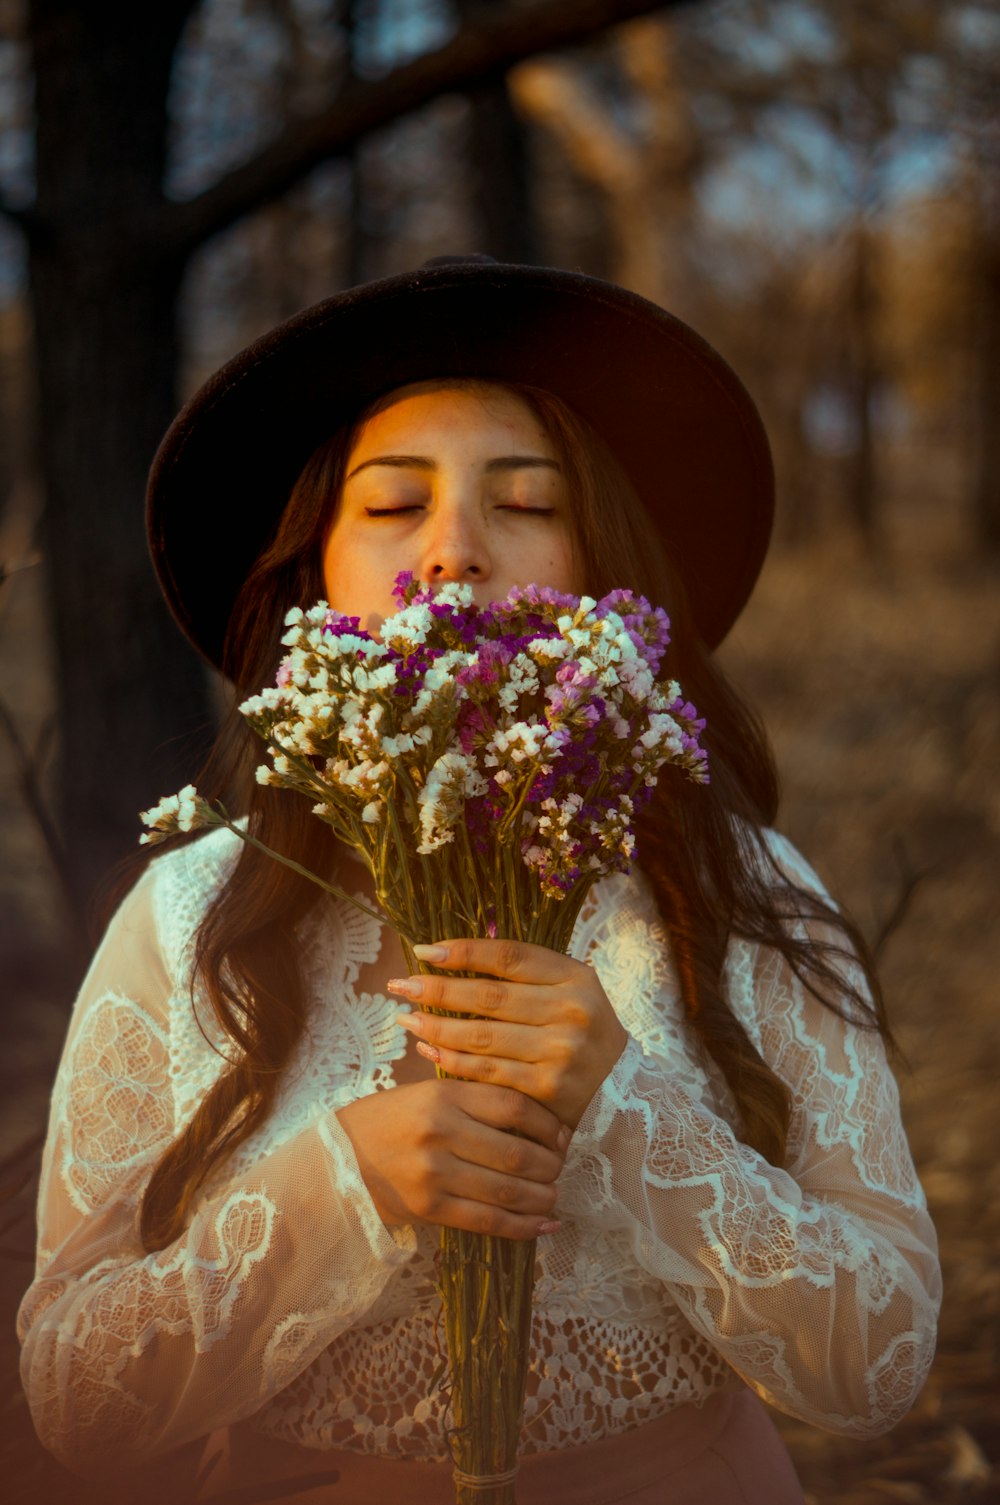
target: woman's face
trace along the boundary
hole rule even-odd
[[[392,595],[393,578],[404,569],[426,584],[470,583],[477,605],[502,597],[514,586],[535,583],[580,594],[574,563],[571,503],[557,451],[537,417],[521,399],[499,387],[468,389],[419,384],[398,389],[362,428],[347,461],[342,495],[324,547],[324,571],[328,603],[374,632],[396,608]]]

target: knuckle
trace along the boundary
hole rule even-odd
[[[499,1211],[483,1204],[471,1217],[472,1231],[487,1235],[498,1235],[502,1230],[503,1219]]]
[[[505,1169],[509,1174],[524,1176],[529,1169],[530,1153],[530,1145],[527,1140],[509,1137],[509,1144],[504,1147],[504,1155]]]
[[[550,1068],[543,1072],[541,1097],[544,1102],[555,1102],[559,1095],[562,1083],[562,1073],[556,1069]]]
[[[573,998],[566,1010],[566,1019],[571,1028],[581,1033],[586,1032],[591,1022],[591,1014],[585,1002],[579,998]]]
[[[429,1147],[439,1136],[440,1131],[437,1126],[437,1116],[430,1107],[426,1115],[417,1117],[414,1121],[407,1126],[411,1151],[418,1163],[426,1153]]]
[[[479,1021],[473,1030],[471,1043],[474,1050],[488,1053],[493,1046],[495,1037],[495,1030],[488,1022]]]
[[[507,1088],[505,1092],[505,1116],[512,1127],[518,1130],[525,1130],[529,1126],[531,1119],[532,1106],[530,1100],[515,1088]]]
[[[479,1003],[484,1012],[498,1012],[502,1007],[508,991],[501,983],[493,981],[484,983],[479,996]]]
[[[516,1182],[510,1179],[502,1178],[494,1184],[494,1197],[499,1204],[505,1207],[512,1207],[517,1201],[519,1190]]]
[[[571,1034],[567,1033],[558,1036],[553,1043],[556,1060],[564,1067],[571,1066],[579,1047],[579,1042]]]
[[[498,942],[497,959],[497,964],[500,971],[505,972],[516,970],[520,962],[521,954],[521,948],[518,942],[508,939]]]

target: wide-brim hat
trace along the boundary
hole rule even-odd
[[[773,516],[773,473],[767,437],[753,400],[724,359],[686,324],[640,296],[581,273],[496,262],[480,258],[438,258],[415,271],[351,288],[302,311],[239,352],[198,390],[171,425],[153,461],[147,496],[147,527],[153,563],[169,606],[192,644],[219,666],[229,617],[242,581],[272,535],[295,479],[316,447],[372,400],[396,387],[435,377],[470,376],[529,384],[555,393],[602,436],[628,475],[687,590],[695,623],[710,648],[721,642],[749,597],[766,553]]]

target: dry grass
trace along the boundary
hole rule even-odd
[[[783,829],[800,845],[871,936],[893,921],[883,952],[883,974],[891,1013],[908,1065],[899,1069],[905,1118],[941,1239],[946,1288],[938,1358],[916,1409],[888,1438],[858,1445],[779,1417],[810,1500],[826,1505],[952,1505],[1000,1500],[1000,1431],[997,1406],[1000,1213],[995,1077],[1000,1056],[1000,908],[997,879],[1000,869],[1000,575],[980,564],[898,547],[890,569],[866,561],[846,542],[774,556],[752,605],[724,654],[727,666],[763,712],[776,746],[785,786]],[[57,968],[28,969],[24,960],[58,936],[58,917],[43,860],[0,763],[0,816],[11,839],[7,900],[18,899],[17,917],[0,934],[0,947],[10,959],[6,1050],[0,1066],[0,1137],[9,1144],[29,1131],[42,1112],[64,1015]],[[17,1499],[46,1501],[60,1497],[69,1481],[46,1461],[32,1439],[14,1374],[10,1322],[29,1270],[26,1261],[0,1260],[4,1331],[0,1346],[5,1426],[0,1463]],[[32,606],[22,587],[18,615],[5,623],[0,686],[7,694],[31,657]],[[0,1243],[26,1248],[27,1219]],[[45,688],[34,684],[29,719],[44,712]]]
[[[1000,1263],[1000,1177],[995,1154],[998,1127],[996,1082],[1000,1048],[1000,576],[969,561],[929,561],[912,552],[883,571],[846,544],[774,557],[725,660],[765,714],[784,777],[783,829],[802,847],[872,938],[898,912],[880,961],[890,1014],[907,1064],[898,1067],[905,1121],[939,1233],[946,1286],[938,1353],[928,1384],[912,1414],[887,1438],[859,1445],[778,1417],[810,1498],[825,1505],[911,1505],[1000,1500]]]

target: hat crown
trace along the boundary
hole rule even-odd
[[[467,254],[445,254],[432,257],[423,262],[418,270],[422,270],[455,265],[485,265],[496,266],[500,265],[496,258],[486,254],[476,253]]]

